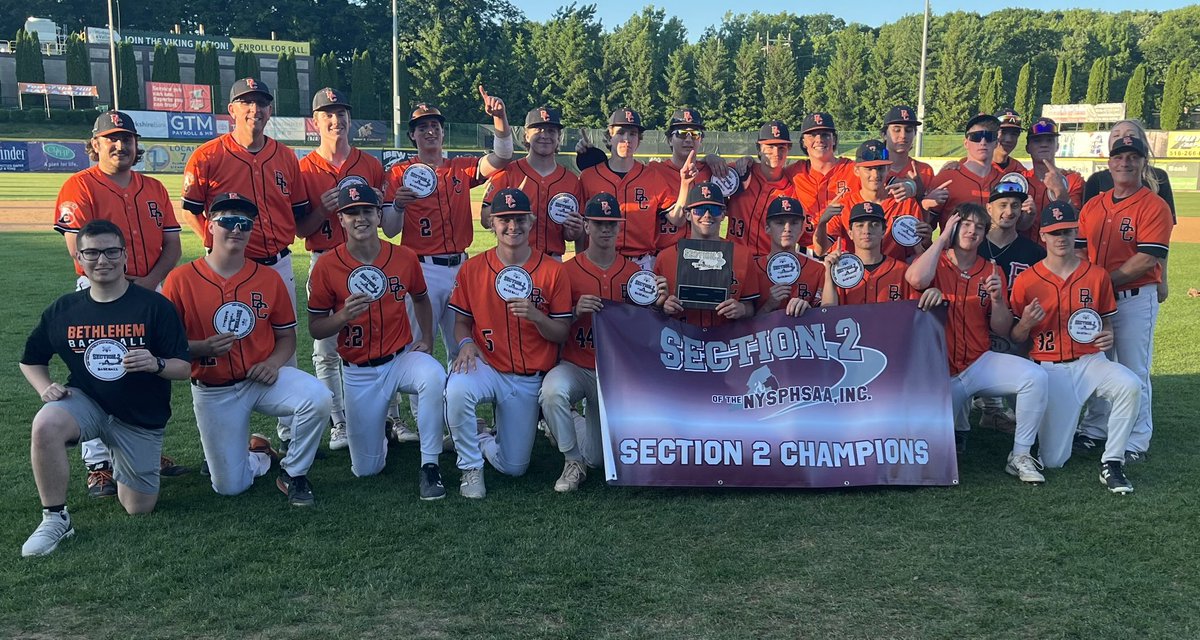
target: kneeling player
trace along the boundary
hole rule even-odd
[[[432,501],[446,496],[437,462],[442,450],[445,369],[429,354],[433,330],[433,314],[420,264],[413,250],[380,241],[378,233],[382,212],[374,190],[364,185],[348,185],[339,190],[337,214],[347,242],[326,254],[314,269],[309,285],[310,331],[316,340],[337,335],[337,350],[343,361],[347,420],[347,436],[353,473],[358,477],[378,474],[386,464],[387,446],[384,425],[390,400],[398,391],[416,394],[418,430],[421,440],[421,466],[419,476],[419,498]],[[422,338],[414,342],[406,309],[406,298],[411,295]]]
[[[265,474],[278,456],[267,438],[254,434],[247,452],[251,411],[292,419],[293,439],[282,462],[276,484],[294,506],[312,506],[315,501],[306,475],[313,461],[331,405],[331,393],[315,377],[286,364],[294,357],[296,340],[294,308],[286,284],[273,269],[246,258],[245,250],[259,212],[255,204],[237,193],[218,195],[209,207],[207,225],[213,239],[211,253],[169,273],[162,292],[173,302],[184,322],[192,358],[192,395],[195,415],[214,490],[221,495],[238,495],[250,487],[254,478]]]
[[[1008,335],[1013,322],[1006,295],[1004,277],[995,263],[980,258],[978,251],[991,222],[986,210],[976,203],[962,203],[948,221],[946,231],[908,268],[907,279],[914,288],[923,289],[933,284],[941,290],[949,306],[945,330],[951,377],[951,391],[956,420],[956,443],[960,452],[965,449],[967,409],[972,395],[997,396],[1016,394],[1016,426],[1013,448],[1007,459],[1006,471],[1025,482],[1042,483],[1045,479],[1030,452],[1037,436],[1040,419],[1047,406],[1046,375],[1038,366],[1023,358],[991,351],[988,330],[998,335]]]
[[[1104,268],[1078,259],[1074,247],[1079,225],[1077,212],[1068,202],[1050,202],[1042,212],[1040,235],[1049,255],[1016,278],[1012,292],[1013,311],[1019,319],[1011,334],[1015,343],[1033,337],[1030,355],[1047,373],[1049,394],[1055,399],[1046,409],[1039,433],[1040,457],[1047,467],[1061,467],[1069,457],[1081,407],[1094,394],[1109,401],[1108,437],[1101,463],[1100,479],[1111,492],[1121,494],[1134,491],[1123,471],[1125,450],[1139,410],[1141,381],[1128,368],[1107,359],[1103,353],[1114,345],[1111,317],[1118,311],[1110,275]]]
[[[760,288],[762,294],[758,315],[770,313],[782,307],[788,315],[799,316],[811,307],[819,306],[827,274],[824,264],[809,257],[797,243],[804,236],[807,222],[801,203],[796,199],[786,196],[779,196],[771,201],[767,208],[765,226],[771,245],[769,254],[753,258],[761,273]]]
[[[567,338],[571,313],[569,280],[562,264],[529,246],[529,232],[533,223],[529,198],[518,189],[501,189],[491,199],[492,228],[497,238],[497,247],[469,259],[458,272],[449,305],[458,315],[454,328],[459,350],[446,385],[446,413],[462,473],[460,492],[465,498],[483,498],[487,494],[482,473],[484,456],[499,472],[518,477],[526,471],[531,455],[539,412],[538,397],[544,375],[556,364],[559,347]],[[476,433],[476,405],[482,402],[495,402],[498,434]]]

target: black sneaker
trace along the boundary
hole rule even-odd
[[[200,472],[201,476],[206,477],[210,477],[210,472],[208,464],[206,459],[202,459],[202,463],[200,468]]]
[[[316,505],[310,484],[305,475],[292,477],[285,471],[281,469],[276,484],[281,491],[287,495],[289,505],[300,507],[308,507]]]
[[[1124,455],[1125,464],[1132,464],[1146,462],[1148,459],[1148,453],[1129,450],[1127,450]]]
[[[426,463],[419,469],[419,485],[420,499],[428,501],[441,499],[445,497],[446,493],[440,474],[440,470],[438,465],[434,463]]]
[[[1105,440],[1095,438],[1080,433],[1075,435],[1073,442],[1073,450],[1081,452],[1102,451],[1105,447]]]
[[[956,452],[960,455],[965,454],[967,447],[967,441],[968,431],[959,431],[954,431]]]
[[[1116,494],[1127,494],[1133,492],[1134,488],[1123,472],[1123,466],[1121,462],[1117,461],[1106,461],[1101,464],[1100,482],[1105,484],[1109,491]]]

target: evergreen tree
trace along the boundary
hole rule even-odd
[[[308,115],[307,106],[300,94],[296,62],[294,54],[283,53],[278,56],[277,71],[277,84],[274,105],[275,113],[282,116],[295,116]]]
[[[959,131],[970,115],[976,111],[976,98],[978,89],[976,56],[970,47],[961,46],[961,42],[970,42],[978,36],[981,21],[959,14],[953,14],[945,19],[949,24],[940,40],[948,45],[941,48],[940,57],[932,74],[931,95],[927,102],[931,105],[929,122],[925,125],[936,131]]]
[[[65,53],[66,63],[66,78],[68,84],[88,86],[93,84],[91,69],[86,46],[86,41],[82,34],[73,34],[68,40]],[[93,108],[94,99],[90,97],[72,97],[73,108],[80,109],[89,109]]]
[[[695,60],[695,86],[696,90],[695,105],[705,118],[707,127],[715,129],[732,128],[728,114],[729,98],[732,89],[729,74],[729,54],[721,37],[713,36],[698,42]]]
[[[803,117],[801,90],[801,82],[799,78],[796,62],[791,46],[777,44],[770,47],[766,55],[763,85],[764,114],[767,118],[780,119],[785,122],[799,122]]]
[[[1065,59],[1060,57],[1057,61],[1051,92],[1051,104],[1069,104],[1070,96],[1068,81],[1068,69],[1069,65]]]
[[[45,82],[44,70],[41,51],[37,33],[33,32],[27,32],[23,30],[18,31],[15,46],[16,68],[16,78],[18,82],[25,82],[40,83]],[[45,100],[46,96],[38,94],[26,94],[29,99],[36,99],[39,103]]]
[[[261,71],[257,55],[245,49],[239,48],[235,53],[235,59],[234,63],[235,75],[236,79],[252,78],[261,79]]]
[[[979,111],[989,113],[994,113],[1000,109],[1004,100],[1003,95],[1003,70],[998,66],[993,69],[984,71],[981,81]]]
[[[138,75],[138,70],[133,48],[129,42],[123,42],[117,45],[118,68],[119,72],[118,78],[119,86],[118,92],[120,108],[124,110],[137,110],[141,108],[140,90],[141,81]]]
[[[152,81],[159,82],[180,83],[180,77],[179,60],[176,45],[168,45],[156,44],[153,53],[151,77]]]
[[[1034,117],[1033,111],[1037,93],[1036,88],[1033,69],[1031,63],[1027,62],[1019,70],[1013,105],[1013,108],[1019,112],[1024,119],[1028,120]]]
[[[1143,62],[1136,67],[1126,87],[1124,98],[1126,106],[1126,118],[1135,119],[1145,121],[1146,111],[1146,95],[1147,89],[1146,66]]]
[[[379,119],[379,104],[375,86],[375,78],[372,68],[372,64],[369,52],[365,51],[354,56],[353,60],[350,95],[354,105],[354,113],[356,117],[366,119]]]
[[[1170,65],[1165,78],[1160,115],[1160,128],[1166,130],[1175,130],[1180,128],[1183,121],[1187,86],[1189,79],[1188,61],[1183,60],[1177,60]]]
[[[1110,86],[1110,67],[1109,58],[1104,57],[1096,59],[1089,74],[1088,87],[1085,102],[1089,104],[1100,104],[1109,102]],[[1088,131],[1095,131],[1099,129],[1099,123],[1087,123],[1084,128]]]
[[[217,52],[211,45],[203,44],[196,49],[194,65],[194,84],[209,85],[211,90],[213,101],[218,104],[223,103],[221,88]]]
[[[420,60],[411,69],[413,81],[414,101],[425,101],[437,106],[450,122],[475,122],[481,119],[480,100],[477,88],[482,82],[483,57],[479,55],[474,41],[464,34],[473,34],[477,27],[473,18],[467,18],[463,25],[451,28],[439,18],[421,29],[414,50]]]
[[[762,86],[764,62],[759,43],[747,38],[742,43],[736,55],[734,63],[736,80],[735,87],[735,101],[731,110],[730,126],[736,130],[748,130],[757,129],[765,119]]]
[[[682,46],[671,54],[667,66],[666,91],[662,100],[668,111],[672,111],[683,106],[690,106],[695,104],[695,93],[693,89],[696,85],[693,80],[692,65],[693,61],[692,48],[688,46]]]

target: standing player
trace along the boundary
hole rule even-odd
[[[945,228],[945,218],[962,203],[973,203],[983,206],[986,202],[992,187],[1006,174],[991,161],[996,145],[1000,122],[995,116],[981,113],[968,120],[965,126],[964,145],[968,156],[956,163],[949,163],[934,177],[934,182],[947,188],[948,195],[945,201],[933,210],[940,230]]]
[[[321,140],[318,148],[300,160],[300,173],[312,201],[313,215],[307,216],[298,230],[298,235],[305,237],[305,245],[311,255],[309,278],[322,255],[344,243],[346,236],[336,216],[339,189],[350,184],[360,184],[373,189],[382,189],[384,174],[381,162],[374,157],[350,146],[351,106],[346,94],[331,88],[323,88],[315,93],[312,102],[312,117]],[[312,358],[316,376],[332,393],[330,450],[346,449],[346,414],[343,397],[341,360],[337,351],[337,339],[332,336],[322,340],[314,340]],[[398,232],[400,222],[389,205],[384,212],[385,231]]]
[[[254,478],[264,475],[278,456],[265,437],[248,433],[252,411],[290,420],[293,439],[281,464],[276,484],[293,506],[311,506],[315,502],[306,474],[312,465],[330,409],[330,393],[316,378],[287,364],[295,359],[296,321],[285,283],[270,269],[246,257],[245,251],[252,238],[259,211],[252,201],[233,192],[213,199],[207,208],[209,218],[207,234],[212,240],[211,253],[173,271],[164,282],[164,293],[182,315],[192,357],[192,401],[213,488],[220,495],[238,495],[250,487]]]
[[[498,191],[492,199],[492,223],[498,246],[468,260],[457,276],[449,307],[458,314],[455,330],[459,350],[446,385],[446,414],[462,473],[460,492],[464,497],[479,499],[487,495],[482,472],[484,456],[499,472],[517,477],[527,470],[536,432],[539,409],[538,396],[544,375],[555,366],[560,345],[566,341],[572,312],[569,277],[561,264],[528,246],[528,235],[533,223],[529,200],[518,188]],[[481,402],[495,402],[497,434],[476,433],[476,405]]]
[[[712,310],[684,308],[675,294],[677,285],[677,267],[679,256],[677,245],[670,247],[658,255],[653,271],[666,280],[667,290],[660,292],[659,305],[667,315],[680,316],[684,322],[704,328],[719,326],[754,314],[755,305],[760,296],[760,278],[749,251],[744,246],[734,243],[733,248],[732,281],[727,298]],[[688,187],[684,208],[691,221],[690,239],[720,240],[720,219],[725,213],[725,199],[718,186],[710,182],[701,182],[690,186],[694,176],[681,172],[681,183]]]
[[[663,172],[651,168],[635,159],[634,155],[639,147],[645,130],[639,112],[624,107],[613,112],[609,117],[605,143],[613,153],[607,161],[581,170],[580,177],[585,198],[590,198],[600,193],[611,193],[620,203],[625,222],[622,226],[617,242],[617,249],[620,254],[634,260],[643,269],[650,269],[658,252],[657,241],[661,221],[678,226],[682,219],[682,210],[675,206],[678,190],[664,176]]]
[[[351,184],[341,187],[335,209],[347,242],[327,254],[313,271],[310,282],[309,317],[312,336],[336,341],[338,353],[347,365],[344,373],[347,419],[347,436],[353,474],[360,477],[379,473],[385,465],[387,453],[386,434],[378,428],[384,422],[390,400],[400,391],[418,394],[417,417],[421,442],[421,466],[419,472],[419,494],[421,500],[435,500],[446,496],[438,464],[445,426],[442,402],[446,371],[430,354],[432,331],[432,309],[417,256],[409,249],[381,241],[378,234],[381,215],[378,196],[368,185]],[[407,297],[413,297],[415,314],[423,327],[423,340],[413,342],[406,309]]]
[[[490,195],[506,188],[520,188],[529,195],[535,216],[530,245],[536,251],[561,259],[565,252],[567,241],[575,242],[583,238],[583,220],[579,213],[582,196],[582,187],[576,175],[557,163],[556,158],[562,136],[561,112],[554,107],[544,106],[532,110],[526,115],[524,136],[528,151],[526,156],[491,176],[481,210],[481,225],[490,230]]]
[[[951,391],[955,420],[956,445],[960,452],[964,450],[969,425],[966,420],[970,399],[975,394],[991,396],[1016,395],[1016,426],[1013,448],[1007,459],[1006,471],[1024,482],[1039,483],[1046,481],[1031,453],[1047,403],[1046,373],[1027,359],[990,350],[989,330],[996,335],[1008,336],[1014,319],[1008,303],[1004,277],[995,264],[980,257],[977,250],[985,238],[990,221],[984,207],[969,203],[960,206],[947,222],[948,232],[941,235],[929,250],[916,259],[908,270],[907,279],[914,288],[923,289],[932,285],[940,289],[949,306],[945,329],[951,378]]]
[[[1050,201],[1069,201],[1077,210],[1082,204],[1084,181],[1077,172],[1059,169],[1055,164],[1059,134],[1057,124],[1050,118],[1040,118],[1031,124],[1026,135],[1026,149],[1030,154],[1033,167],[1023,172],[1028,181],[1033,210],[1040,213]],[[1040,242],[1040,236],[1037,229],[1038,216],[1029,217],[1028,228],[1023,230],[1025,235],[1036,242]]]
[[[513,156],[513,141],[503,100],[489,94],[480,86],[484,112],[492,118],[495,130],[492,153],[480,159],[474,157],[444,158],[445,119],[438,109],[424,103],[416,105],[408,124],[408,136],[417,149],[417,156],[393,166],[387,176],[384,193],[386,200],[392,200],[397,213],[403,216],[401,245],[414,250],[420,261],[434,315],[434,323],[441,331],[449,359],[456,357],[458,347],[453,339],[455,318],[447,305],[459,268],[466,259],[466,251],[473,239],[470,190],[482,184],[492,175],[509,164]],[[437,177],[431,194],[422,198],[404,185],[405,172],[416,165],[432,168]],[[414,309],[409,306],[410,329],[421,329],[414,317]],[[414,339],[419,341],[424,337],[417,334]]]
[[[766,231],[766,214],[769,204],[782,196],[793,197],[796,192],[791,181],[787,159],[792,146],[790,132],[786,124],[778,120],[772,120],[762,125],[758,136],[759,162],[754,162],[742,178],[739,191],[728,198],[728,223],[725,239],[745,247],[756,257],[765,255],[771,250],[771,240]],[[806,250],[811,242],[812,225],[806,212],[801,233],[795,240],[801,251]]]
[[[61,541],[75,533],[65,505],[69,472],[66,448],[75,442],[98,439],[112,447],[118,500],[129,514],[148,513],[157,502],[163,429],[170,416],[171,381],[187,378],[189,354],[182,326],[172,306],[160,296],[128,282],[126,244],[120,228],[108,220],[92,220],[75,231],[76,258],[83,267],[89,288],[62,296],[46,310],[27,340],[19,368],[44,403],[32,422],[31,463],[42,506],[42,522],[23,545],[22,556],[41,556],[53,552]],[[55,353],[65,363],[70,374],[65,385],[52,381],[48,364]]]
[[[1000,123],[997,138],[998,143],[992,154],[992,161],[1003,173],[1022,173],[1026,171],[1026,167],[1022,163],[1011,156],[1019,140],[1023,127],[1022,116],[1012,108],[1005,108],[998,111],[994,117]]]
[[[74,258],[77,254],[76,234],[90,220],[107,220],[117,225],[127,240],[125,278],[146,289],[156,290],[181,256],[180,231],[169,196],[162,182],[132,170],[144,155],[134,121],[125,112],[109,111],[97,117],[87,147],[88,156],[97,165],[73,175],[65,181],[58,195],[54,228],[63,235],[68,253]],[[82,442],[81,451],[88,473],[88,494],[94,498],[116,495],[117,489],[113,482],[112,457],[102,441],[95,439]],[[168,476],[177,475],[188,470],[163,456],[160,474]],[[75,261],[78,291],[89,286],[83,263]]]
[[[768,254],[753,258],[760,272],[760,283],[761,301],[758,311],[759,315],[773,312],[782,306],[788,315],[797,316],[812,307],[820,306],[821,296],[826,280],[826,270],[823,263],[808,256],[796,242],[803,236],[806,224],[806,217],[798,200],[785,196],[779,196],[767,206],[765,226],[772,245]],[[771,258],[780,253],[794,254],[799,263],[799,274],[792,284],[776,284],[771,281],[768,268]]]
[[[694,162],[701,154],[705,130],[704,119],[697,110],[690,108],[681,108],[672,114],[666,132],[667,141],[672,151],[671,157],[648,165],[662,172],[663,179],[674,186],[680,179],[680,171],[689,161]],[[664,218],[660,223],[656,246],[659,251],[674,245],[681,239],[686,238],[690,230],[690,226],[685,218],[682,224],[672,224]],[[716,171],[734,183],[732,170],[719,155],[709,154],[702,163],[696,165],[696,182],[709,181]],[[730,188],[731,194],[725,195],[727,199],[737,192]]]
[[[565,457],[564,469],[554,486],[557,492],[575,491],[586,478],[587,468],[600,466],[603,462],[593,331],[593,314],[604,306],[606,300],[625,301],[629,279],[639,271],[637,265],[616,253],[616,240],[622,217],[619,204],[611,194],[600,193],[586,203],[584,216],[588,245],[586,250],[564,264],[570,283],[574,319],[563,347],[561,361],[545,376],[539,394],[539,404],[560,451]],[[586,421],[575,421],[571,408],[583,398],[587,401]]]
[[[854,162],[837,156],[838,137],[832,114],[814,111],[805,117],[801,131],[803,147],[808,157],[807,161],[796,162],[790,169],[795,190],[795,196],[811,215],[839,214],[844,206],[838,198],[858,189],[858,180],[854,172]]]
[[[1153,428],[1151,407],[1152,395],[1150,372],[1152,364],[1154,334],[1159,308],[1157,286],[1163,279],[1163,270],[1159,260],[1167,260],[1172,224],[1170,209],[1162,198],[1154,194],[1142,181],[1147,160],[1147,148],[1140,138],[1128,136],[1113,141],[1108,163],[1115,188],[1087,202],[1080,215],[1080,235],[1076,244],[1077,249],[1086,251],[1089,261],[1109,271],[1120,312],[1112,321],[1116,344],[1109,354],[1138,377],[1141,382],[1140,406],[1126,454],[1126,462],[1144,461],[1149,447]],[[1091,410],[1085,418],[1080,445],[1092,449],[1104,436],[1103,411]]]
[[[930,209],[943,203],[949,193],[943,188],[934,188],[934,171],[930,165],[915,159],[910,156],[917,133],[917,129],[923,123],[916,119],[914,110],[905,104],[891,107],[885,118],[881,133],[891,161],[885,180],[888,190],[894,197],[902,196],[907,192],[902,190],[904,181],[912,180],[914,184],[911,195],[919,200],[923,208]]]
[[[850,286],[841,286],[834,283],[833,272],[842,256],[842,252],[835,249],[826,254],[824,258],[827,273],[821,299],[821,306],[852,305],[878,303],[917,299],[921,309],[928,310],[941,303],[942,299],[936,288],[931,287],[918,295],[905,278],[907,264],[882,253],[882,240],[887,220],[881,206],[868,202],[861,202],[852,207],[849,218],[849,238],[853,248],[853,254],[863,263],[863,274],[859,282]]]
[[[1140,400],[1140,381],[1128,369],[1105,358],[1102,351],[1113,346],[1111,319],[1118,311],[1109,274],[1103,267],[1081,260],[1073,250],[1078,228],[1078,214],[1069,202],[1052,202],[1042,211],[1041,232],[1048,256],[1017,277],[1012,289],[1012,309],[1018,320],[1012,331],[1013,341],[1024,342],[1032,337],[1031,356],[1047,374],[1048,392],[1055,400],[1047,406],[1038,436],[1040,459],[1046,467],[1060,468],[1069,457],[1080,410],[1086,400],[1094,395],[1107,399],[1112,407],[1107,423],[1109,437],[1102,457],[1100,479],[1112,493],[1124,494],[1134,490],[1123,471],[1126,443],[1132,431]]]

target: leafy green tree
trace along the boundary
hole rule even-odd
[[[1003,69],[998,66],[990,70],[985,69],[982,75],[980,89],[979,110],[983,112],[994,113],[1002,107],[1004,102],[1003,85]]]
[[[1037,90],[1036,81],[1036,76],[1031,63],[1027,62],[1019,70],[1013,105],[1013,108],[1019,112],[1022,117],[1028,120],[1033,118],[1038,111],[1036,103]]]
[[[1147,72],[1144,62],[1136,67],[1126,87],[1124,97],[1127,118],[1145,121],[1146,116]]]
[[[678,107],[695,105],[695,94],[692,68],[693,56],[692,47],[684,46],[671,53],[666,70],[666,91],[662,99],[668,111],[672,111]]]
[[[871,49],[868,65],[868,85],[865,96],[867,113],[866,128],[874,131],[881,127],[884,116],[891,107],[900,104],[914,105],[917,101],[917,82],[919,67],[922,23],[920,16],[907,16],[894,23],[882,26]]]
[[[708,127],[716,129],[725,128],[732,128],[729,115],[729,101],[732,91],[729,52],[723,40],[718,36],[711,36],[698,42],[695,58],[695,104],[705,118]]]
[[[803,118],[802,89],[795,59],[790,46],[776,44],[769,48],[766,55],[763,85],[764,115],[769,118],[782,120],[786,122],[798,122]]]
[[[180,83],[180,65],[176,45],[168,45],[156,44],[153,51],[151,80],[157,82]]]
[[[937,51],[930,92],[927,103],[931,105],[929,121],[930,128],[935,131],[958,131],[977,107],[975,98],[978,90],[978,63],[972,48],[960,44],[972,41],[979,35],[980,20],[972,14],[951,14],[936,21],[939,29],[944,28],[943,35],[937,39]]]
[[[1052,84],[1051,99],[1051,104],[1070,104],[1070,88],[1068,82],[1068,69],[1069,65],[1063,57],[1059,57],[1057,61],[1055,72]]]

